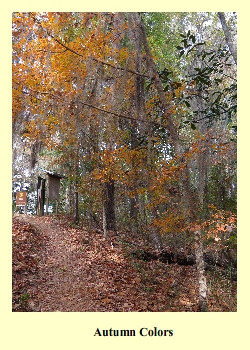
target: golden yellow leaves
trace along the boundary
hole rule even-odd
[[[47,126],[48,130],[50,133],[51,134],[56,132],[56,127],[59,123],[58,119],[57,117],[53,115],[49,115],[43,124]]]
[[[129,52],[128,48],[124,47],[120,49],[119,52],[119,61],[121,64],[125,62],[128,58],[129,56]]]
[[[181,84],[183,85],[178,86],[178,88],[174,89],[174,93],[175,97],[179,98],[181,97],[183,92],[184,92],[186,88],[185,84]]]
[[[153,96],[152,97],[147,99],[146,103],[146,107],[147,111],[151,111],[154,110],[155,107],[158,103],[159,105],[159,97],[155,95]]]
[[[185,219],[184,215],[180,213],[175,209],[173,209],[173,213],[169,211],[164,213],[163,214],[161,218],[155,218],[153,222],[154,225],[159,228],[160,232],[165,233],[163,234],[175,232],[177,230],[181,231],[185,225]]]
[[[38,128],[37,124],[35,120],[30,120],[30,121],[24,124],[26,131],[27,132],[23,133],[23,137],[28,137],[30,139],[35,139],[39,136],[40,132],[40,130]]]
[[[183,230],[187,230],[191,232],[195,232],[197,230],[201,230],[204,234],[204,239],[211,239],[215,242],[220,243],[226,242],[229,238],[231,233],[236,229],[237,225],[237,219],[236,215],[231,212],[223,210],[218,209],[212,204],[208,204],[208,208],[213,211],[213,212],[210,218],[200,223],[192,223],[187,227]]]
[[[142,176],[140,169],[142,169],[145,162],[145,149],[131,149],[127,146],[122,146],[114,150],[105,150],[93,156],[97,165],[93,171],[94,178],[102,182],[113,180],[117,181],[122,184],[127,185],[131,184],[134,180],[132,179],[138,179],[138,177]]]

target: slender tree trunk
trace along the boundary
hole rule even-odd
[[[203,246],[201,242],[202,239],[201,234],[201,230],[199,229],[195,231],[195,249],[196,263],[198,276],[199,288],[199,310],[200,312],[204,312],[208,311],[207,298],[207,289],[205,273],[205,266],[204,261]]]
[[[218,16],[220,20],[222,27],[225,36],[226,42],[233,57],[235,63],[237,66],[237,51],[235,46],[233,42],[232,36],[230,32],[230,28],[228,26],[226,22],[225,16],[223,12],[218,12]]]
[[[163,245],[162,238],[158,230],[155,226],[152,226],[150,231],[152,239],[153,240],[155,249],[160,250],[164,249],[163,248]],[[152,208],[150,211],[151,218],[151,222],[158,216],[157,214],[157,210],[156,208]]]
[[[202,209],[204,206],[205,194],[205,190],[207,186],[208,172],[209,161],[210,155],[208,146],[206,140],[204,145],[201,145],[202,149],[198,156],[198,192],[199,202]]]
[[[73,184],[69,183],[67,188],[66,189],[66,194],[65,207],[65,211],[68,213],[73,212],[71,211],[72,209],[72,185]]]
[[[172,120],[170,111],[170,107],[166,98],[162,84],[157,71],[155,63],[148,45],[145,28],[143,23],[141,20],[141,27],[144,49],[145,49],[148,68],[153,74],[155,88],[157,89],[161,102],[166,122],[175,150],[176,154],[180,156],[182,155],[181,146],[177,128]],[[207,290],[206,279],[204,270],[204,266],[203,247],[201,238],[201,234],[200,230],[195,230],[196,254],[196,260],[198,276],[199,288],[199,311],[207,311]],[[194,221],[198,220],[198,204],[192,192],[188,169],[185,167],[182,174],[182,182],[183,192],[189,209],[190,215],[191,220]]]
[[[138,198],[138,194],[136,194],[131,198],[130,199],[130,218],[132,222],[132,226],[133,228],[134,224],[137,226],[138,213],[139,213],[138,203],[139,199]],[[132,125],[131,130],[131,148],[132,150],[137,148],[138,146],[138,139],[136,133],[136,126],[134,125]],[[134,179],[130,187],[131,190],[136,190],[136,179]],[[133,169],[137,167],[136,166],[134,159],[132,159],[132,167]]]
[[[150,232],[155,249],[162,250],[163,248],[163,244],[161,236],[158,231],[158,229],[154,226],[153,222],[158,216],[157,212],[157,208],[153,202],[153,200],[150,190],[148,194],[149,203],[151,203],[151,208],[149,209],[150,223],[151,223]],[[150,125],[149,123],[148,133],[149,139],[148,143],[147,158],[147,166],[146,164],[147,172],[147,186],[149,189],[153,185],[152,180],[150,174],[152,169],[152,165],[154,162],[152,153],[153,145],[152,147],[152,142],[150,141],[151,131]]]
[[[137,75],[135,75],[134,78],[135,89],[134,98],[135,112],[135,116],[137,120],[143,119],[145,107],[144,88],[144,77]],[[137,72],[141,72],[142,68],[142,45],[141,34],[139,33],[135,36],[133,32],[132,32],[134,41],[137,54],[135,60],[135,68]],[[130,199],[130,217],[138,227],[137,222],[139,212],[138,203],[138,194]],[[131,129],[131,149],[133,150],[138,147],[138,135],[137,135],[139,123],[133,122]],[[131,185],[132,189],[136,189],[136,178]],[[132,167],[133,169],[137,167],[135,163],[134,159],[132,159]],[[137,20],[135,14],[132,14],[132,20]]]
[[[114,199],[115,191],[114,181],[110,180],[109,182],[105,182],[103,186],[103,219],[104,232],[105,234],[105,229],[107,230],[116,231],[115,214],[115,203]]]
[[[79,206],[78,204],[79,202],[78,192],[75,187],[74,196],[74,223],[77,224],[79,223]]]
[[[76,148],[77,146],[76,152],[74,168],[74,177],[75,175],[74,184],[74,219],[74,223],[77,224],[79,223],[79,202],[78,187],[77,189],[78,183],[78,179],[79,173],[78,175],[79,169],[78,171],[79,163],[79,150],[77,145]]]
[[[107,236],[107,229],[106,214],[105,202],[103,199],[103,227],[104,237],[106,240]]]

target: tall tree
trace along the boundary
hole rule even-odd
[[[104,235],[109,230],[136,228],[138,232],[149,232],[157,248],[161,249],[168,234],[176,234],[177,239],[188,226],[194,231],[199,286],[200,311],[205,311],[207,307],[207,291],[203,257],[202,228],[211,213],[209,206],[213,205],[225,210],[235,208],[235,195],[236,161],[235,157],[236,125],[236,92],[235,65],[231,63],[227,46],[223,46],[224,37],[216,14],[202,13],[81,13],[13,13],[13,129],[19,137],[12,142],[24,147],[35,171],[42,162],[67,173],[69,184],[76,194],[75,204],[75,223],[83,218],[96,225],[103,225]],[[16,154],[13,161],[19,166]]]
[[[172,141],[177,155],[181,157],[183,153],[180,140],[177,129],[172,119],[170,111],[170,107],[165,95],[163,87],[154,61],[148,44],[145,27],[143,22],[141,22],[141,29],[148,67],[151,72],[152,72],[155,86],[159,95],[163,110],[163,112]],[[195,249],[198,275],[199,287],[199,303],[200,311],[207,311],[207,286],[206,282],[202,243],[201,232],[200,227],[195,231],[196,251]],[[184,194],[189,208],[191,220],[195,221],[199,219],[197,215],[198,211],[198,204],[196,200],[193,195],[192,188],[191,190],[190,176],[187,168],[183,168],[182,181]]]
[[[226,15],[222,12],[218,12],[218,16],[220,20],[225,36],[226,41],[230,51],[233,57],[235,63],[237,66],[237,51],[236,46],[234,43],[234,41],[229,27],[227,24],[225,16]]]

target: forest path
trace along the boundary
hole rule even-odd
[[[70,223],[70,219],[65,217],[45,216],[40,217],[20,214],[15,214],[13,218],[12,238],[13,264],[13,311],[46,312],[148,312],[184,311],[188,312],[197,311],[197,304],[198,288],[196,267],[173,264],[166,264],[159,261],[143,261],[131,256],[133,252],[147,249],[147,242],[144,236],[134,235],[130,232],[116,235],[110,231],[106,240],[102,234],[81,227],[76,227]],[[210,311],[236,311],[236,283],[216,274],[207,276],[207,280],[210,287],[209,302]]]
[[[92,307],[90,300],[84,296],[88,282],[93,277],[89,270],[87,274],[85,267],[84,260],[80,251],[78,243],[74,235],[69,236],[69,231],[65,230],[58,226],[56,221],[46,217],[27,216],[22,219],[37,228],[39,232],[45,236],[45,242],[41,256],[42,258],[38,265],[38,281],[39,285],[38,302],[39,311],[43,312],[54,311],[85,311],[93,308]]]
[[[86,231],[69,227],[60,223],[56,218],[43,216],[42,217],[27,215],[18,215],[18,220],[32,225],[43,237],[43,246],[40,256],[36,278],[37,288],[36,296],[29,300],[29,305],[33,311],[48,312],[57,312],[130,311],[134,304],[126,300],[126,295],[129,300],[136,291],[134,284],[136,280],[136,274],[134,270],[132,275],[135,279],[133,282],[129,281],[129,274],[127,273],[130,269],[124,257],[121,249],[116,245],[115,249],[111,243],[110,238],[105,240],[102,235]],[[137,283],[140,279],[138,271]]]

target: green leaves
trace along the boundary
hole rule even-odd
[[[179,57],[184,56],[182,55],[186,54],[186,56],[193,50],[199,46],[201,46],[205,44],[202,42],[196,43],[196,38],[194,34],[191,34],[190,30],[184,35],[185,34],[181,34],[179,35],[183,38],[181,41],[183,44],[183,46],[178,46],[176,47],[179,52]]]
[[[186,100],[183,101],[187,107],[191,107],[190,103]]]
[[[199,123],[195,120],[194,119],[191,115],[190,117],[189,115],[188,120],[186,120],[182,121],[180,127],[178,128],[183,128],[183,126],[188,125],[189,125],[192,130],[196,130],[197,128],[195,124]]]

